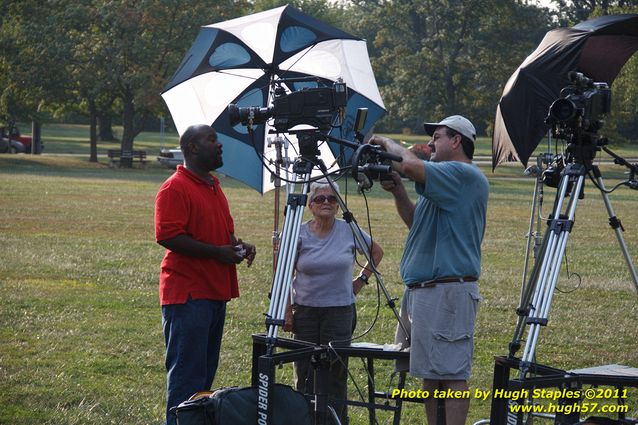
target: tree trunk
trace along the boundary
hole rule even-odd
[[[93,100],[89,100],[88,105],[89,103],[90,125],[90,155],[89,162],[98,162],[97,153],[97,114],[95,104]]]
[[[105,113],[100,113],[97,118],[98,122],[99,132],[99,140],[104,141],[117,141],[113,133],[112,124],[112,117]]]
[[[446,116],[458,114],[456,102],[456,87],[453,80],[453,73],[451,70],[451,65],[447,65],[445,73],[445,85],[446,99],[445,104]]]
[[[32,124],[32,136],[31,153],[35,155],[36,154],[41,154],[42,149],[41,148],[42,145],[41,140],[41,122],[37,119],[33,119]]]
[[[123,168],[132,168],[132,156],[126,155],[127,151],[132,153],[133,149],[133,143],[135,135],[134,124],[135,111],[133,95],[128,91],[126,91],[122,99],[123,103],[123,113],[122,117],[123,131],[121,143],[122,155],[120,161],[120,166]]]

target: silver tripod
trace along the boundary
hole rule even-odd
[[[636,289],[638,292],[638,278],[636,270],[627,250],[623,235],[623,229],[619,219],[615,215],[598,168],[589,161],[577,161],[567,165],[562,172],[555,199],[553,212],[548,221],[548,227],[527,284],[523,289],[520,304],[517,313],[519,317],[513,340],[510,344],[510,357],[514,357],[519,347],[526,325],[529,325],[526,343],[520,365],[521,379],[527,375],[533,362],[541,327],[547,325],[549,312],[569,234],[573,227],[577,204],[583,190],[584,181],[588,171],[593,172],[594,178],[602,196],[609,216],[609,223],[615,232]]]

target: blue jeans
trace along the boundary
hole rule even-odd
[[[167,398],[166,425],[176,425],[176,415],[170,412],[170,408],[178,405],[197,392],[210,390],[218,366],[221,343],[225,318],[226,306],[226,301],[198,300],[189,299],[186,304],[162,305],[162,323],[166,346]]]

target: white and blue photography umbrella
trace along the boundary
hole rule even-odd
[[[365,41],[319,21],[289,6],[278,8],[202,27],[197,38],[162,94],[180,135],[191,124],[212,123],[224,147],[224,165],[219,172],[241,181],[263,194],[274,187],[269,169],[263,166],[260,157],[267,163],[275,158],[275,147],[268,147],[269,123],[254,126],[254,143],[246,127],[240,124],[231,127],[227,110],[228,104],[235,104],[239,107],[267,107],[272,104],[272,81],[313,77],[312,81],[284,82],[286,91],[296,91],[306,87],[330,87],[340,78],[346,83],[348,91],[346,114],[341,126],[331,129],[329,135],[350,141],[354,139],[354,121],[358,108],[368,108],[367,119],[361,132],[366,134],[385,111],[371,66]],[[352,155],[352,149],[345,149],[332,142],[320,144],[321,158],[328,167],[335,164],[335,158]],[[295,136],[288,136],[292,143],[296,142]]]

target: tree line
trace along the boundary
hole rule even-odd
[[[86,116],[90,124],[91,160],[97,161],[97,143],[100,135],[107,139],[112,119],[122,123],[121,145],[123,150],[132,150],[135,138],[150,120],[158,116],[171,117],[159,95],[195,38],[201,26],[280,6],[287,3],[321,20],[367,40],[373,68],[388,114],[377,126],[377,130],[389,132],[419,132],[424,119],[437,119],[458,112],[473,118],[480,134],[490,135],[495,110],[505,82],[550,29],[574,24],[593,16],[614,13],[638,13],[638,0],[554,0],[555,8],[543,8],[531,0],[354,0],[338,2],[325,0],[256,1],[146,0],[9,0],[0,4],[0,118],[41,122],[47,118],[74,115]],[[611,128],[619,137],[635,141],[638,133],[638,62],[634,56],[614,84],[614,109],[620,111],[611,118]]]

